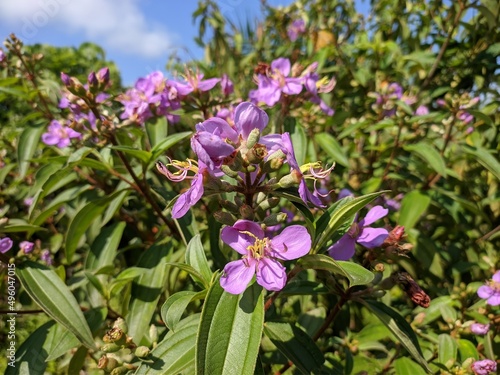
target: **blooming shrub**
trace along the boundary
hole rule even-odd
[[[372,1],[372,15],[366,20],[349,1],[298,1],[282,10],[266,6],[264,18],[257,27],[229,28],[214,1],[201,2],[195,16],[206,51],[206,61],[173,67],[173,80],[156,71],[138,79],[132,88],[122,88],[116,67],[87,45],[85,50],[26,46],[12,34],[0,51],[0,187],[0,258],[4,295],[0,300],[3,313],[16,312],[17,342],[10,344],[7,320],[2,320],[2,344],[10,354],[2,364],[8,374],[81,373],[142,374],[251,373],[392,374],[486,374],[496,372],[500,340],[498,333],[499,278],[498,235],[500,165],[498,161],[498,27],[491,2],[408,2],[402,11],[400,4]]]

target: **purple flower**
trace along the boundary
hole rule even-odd
[[[488,333],[490,325],[489,324],[473,323],[470,327],[471,332],[477,335],[484,335]]]
[[[48,265],[50,266],[51,265],[54,263],[53,260],[52,256],[49,250],[45,249],[41,251],[40,259]]]
[[[318,92],[331,92],[335,86],[336,81],[332,79],[329,83],[320,86],[320,90],[318,91],[318,87],[320,79],[316,71],[318,65],[317,61],[309,66],[306,70],[306,72],[303,76],[304,81],[304,85],[307,91],[311,96],[310,100],[315,104],[319,105],[322,111],[329,116],[333,116],[334,110],[330,107],[319,97]]]
[[[224,159],[233,153],[241,142],[245,142],[252,131],[257,128],[260,132],[267,126],[268,120],[267,114],[262,110],[253,104],[248,102],[243,102],[237,106],[234,112],[234,117],[235,127],[230,126],[224,119],[216,117],[211,118],[195,126],[197,131],[191,139],[191,145],[200,160],[212,170],[221,166]]]
[[[180,170],[177,174],[170,172],[164,164],[159,162],[156,164],[158,171],[173,181],[181,181],[187,178],[187,172],[190,170],[195,172],[195,176],[191,177],[191,186],[188,190],[179,196],[172,209],[172,217],[176,219],[180,218],[185,215],[190,208],[200,200],[204,192],[203,178],[205,174],[209,174],[209,171],[205,164],[201,161],[198,162],[198,167],[192,166],[190,162],[186,167],[180,163],[175,161],[169,164]]]
[[[28,197],[23,200],[23,204],[28,207],[29,207],[33,204],[34,200],[34,197]]]
[[[496,271],[491,280],[482,286],[478,289],[477,293],[480,298],[486,299],[486,303],[495,306],[500,305],[500,270]]]
[[[140,78],[135,84],[133,88],[129,90],[123,95],[120,96],[118,100],[124,105],[124,111],[119,118],[125,119],[142,124],[150,118],[157,116],[165,116],[170,122],[174,123],[179,120],[178,115],[172,115],[171,112],[181,108],[177,86],[177,82],[165,80],[162,73],[158,71],[150,74],[144,78]]]
[[[229,78],[227,74],[223,74],[221,79],[220,82],[222,89],[224,95],[227,96],[233,93],[234,91],[234,87],[233,83]]]
[[[292,41],[293,42],[297,40],[298,36],[304,33],[306,29],[305,26],[305,21],[302,19],[296,19],[291,23],[287,29],[287,34],[291,42]]]
[[[6,60],[6,56],[5,52],[1,49],[0,50],[0,63]]]
[[[427,106],[423,105],[421,105],[416,109],[415,114],[415,115],[420,116],[426,115],[429,114],[429,110]]]
[[[299,94],[302,90],[302,80],[299,78],[290,78],[291,66],[290,61],[285,58],[278,58],[272,62],[267,74],[258,74],[256,79],[258,84],[258,89],[250,92],[250,98],[254,101],[263,102],[269,106],[272,106],[280,100],[282,94],[293,95]]]
[[[473,115],[472,115],[466,111],[462,110],[460,110],[457,115],[457,118],[462,121],[464,125],[466,125],[473,121],[474,118]]]
[[[188,71],[187,70],[186,77],[186,82],[184,83],[173,81],[172,84],[177,90],[180,96],[185,96],[193,92],[205,92],[211,90],[220,80],[219,78],[215,78],[203,80],[204,75],[199,73],[198,74],[194,74]]]
[[[0,253],[5,253],[11,249],[13,245],[13,241],[8,237],[3,237],[5,238],[0,239]]]
[[[232,294],[240,294],[245,290],[255,274],[257,283],[269,291],[279,291],[285,286],[287,279],[285,267],[278,261],[297,259],[307,254],[311,246],[311,238],[305,227],[297,225],[288,226],[278,235],[271,239],[265,236],[264,232],[258,223],[246,220],[238,220],[234,225],[225,227],[221,233],[221,239],[244,257],[242,259],[228,263],[225,267],[220,282],[225,291]]]
[[[19,245],[21,251],[26,254],[30,253],[33,251],[34,243],[32,242],[26,241],[22,241]]]
[[[355,242],[369,249],[381,246],[385,239],[388,237],[389,233],[385,228],[375,228],[369,227],[369,225],[386,216],[389,211],[381,206],[375,206],[369,210],[365,218],[358,222],[359,223],[354,222],[348,232],[337,242],[332,246],[328,250],[331,257],[337,260],[348,260],[355,254]]]
[[[477,375],[487,375],[493,372],[496,372],[497,368],[497,365],[495,361],[488,359],[483,359],[485,360],[476,361],[472,364],[471,368],[474,372]]]
[[[70,138],[81,138],[81,134],[74,130],[69,127],[61,125],[57,120],[53,120],[50,124],[46,133],[42,134],[42,140],[45,144],[50,145],[55,145],[60,148],[64,148],[70,145]]]
[[[304,178],[295,156],[292,142],[289,133],[285,132],[282,136],[282,150],[285,154],[289,165],[292,170],[292,173],[296,173],[296,177],[299,182],[299,186],[298,189],[299,195],[306,205],[309,202],[318,207],[322,207],[324,206],[318,196],[310,192],[307,186],[306,182]]]

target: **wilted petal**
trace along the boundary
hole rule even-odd
[[[311,248],[311,238],[306,228],[298,225],[294,225],[287,227],[278,235],[271,240],[272,252],[270,256],[285,260],[290,260],[299,258],[307,254]]]
[[[490,297],[494,294],[494,291],[490,286],[484,285],[480,287],[479,286],[477,293],[480,298],[486,299]]]
[[[220,283],[223,289],[227,292],[233,294],[240,294],[245,290],[252,279],[255,272],[255,261],[251,259],[243,259],[228,263],[225,267],[222,275],[220,279]]]
[[[367,214],[360,224],[362,226],[368,226],[387,215],[389,210],[380,206],[375,206],[369,210]]]
[[[337,242],[332,246],[328,249],[329,254],[333,259],[338,260],[349,260],[354,255],[355,251],[355,240],[350,236],[346,234]]]
[[[236,107],[234,115],[234,120],[238,131],[244,139],[247,139],[249,135],[252,130],[257,128],[261,132],[267,126],[269,119],[267,114],[262,110],[255,105],[249,102],[243,102]]]
[[[377,228],[365,227],[357,239],[357,242],[363,246],[371,249],[377,247],[381,246],[384,241],[388,236],[389,234],[387,230],[383,228]]]
[[[317,207],[323,207],[325,206],[319,198],[309,191],[306,183],[304,179],[303,178],[299,185],[298,191],[301,198],[304,202],[306,205],[308,202]]]
[[[267,258],[264,258],[259,261],[258,265],[256,282],[267,290],[272,291],[277,291],[282,290],[286,283],[287,277],[285,267],[275,260]]]

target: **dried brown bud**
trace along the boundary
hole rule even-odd
[[[425,308],[429,307],[430,302],[430,298],[425,292],[409,274],[405,272],[400,272],[393,276],[394,281],[401,285],[406,293],[411,299],[414,303],[420,306]]]
[[[266,75],[270,68],[269,64],[263,62],[259,62],[257,66],[257,67],[254,68],[254,73],[257,74]]]

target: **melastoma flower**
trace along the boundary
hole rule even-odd
[[[353,223],[351,227],[345,235],[341,237],[339,241],[329,248],[329,253],[331,257],[337,260],[348,260],[355,254],[355,242],[369,249],[381,246],[390,233],[385,228],[373,228],[368,226],[387,215],[389,209],[386,209],[381,206],[376,206],[369,210],[365,218],[358,222]]]
[[[246,142],[251,132],[256,128],[261,132],[267,126],[268,120],[267,114],[262,110],[250,102],[245,102],[238,105],[234,112],[234,120],[235,126],[233,127],[224,120],[217,117],[213,117],[195,126],[197,131],[191,139],[191,145],[200,160],[206,164],[211,169],[219,168],[225,158],[232,154],[240,144]]]
[[[329,81],[325,78],[320,80],[319,76],[316,72],[318,65],[317,61],[308,67],[305,71],[303,75],[304,85],[307,91],[311,96],[310,101],[315,104],[319,105],[322,111],[329,116],[331,116],[334,114],[334,110],[330,107],[319,97],[318,93],[326,93],[332,91],[336,85],[336,81],[333,79]]]
[[[495,361],[488,359],[483,359],[485,360],[476,361],[472,364],[471,368],[474,372],[477,375],[487,375],[493,372],[496,372],[497,368],[497,365]]]
[[[489,324],[473,323],[470,327],[471,332],[477,335],[484,335],[488,333],[490,325]]]
[[[81,138],[81,134],[74,130],[69,127],[61,125],[57,120],[53,120],[50,124],[46,133],[42,134],[42,140],[45,144],[50,145],[55,145],[60,148],[64,148],[70,145],[70,138]]]
[[[186,81],[185,83],[177,82],[173,81],[172,84],[177,90],[180,96],[185,96],[193,92],[205,92],[211,90],[220,80],[219,78],[203,79],[204,75],[200,73],[194,74],[188,70],[185,77]]]
[[[293,95],[299,94],[302,90],[302,80],[299,78],[293,78],[289,77],[291,70],[291,65],[289,60],[285,58],[278,58],[271,63],[271,65],[265,74],[258,74],[256,78],[258,86],[258,90],[252,90],[249,95],[254,101],[263,102],[269,106],[272,106],[280,100],[282,94]]]
[[[495,273],[490,281],[486,283],[486,285],[480,287],[477,292],[479,297],[485,299],[487,304],[494,306],[500,305],[500,270]]]
[[[287,34],[289,38],[292,42],[296,41],[299,36],[300,35],[304,33],[306,29],[305,26],[305,21],[302,19],[295,19],[290,25],[287,29]]]
[[[258,223],[246,220],[239,220],[232,226],[228,226],[223,229],[221,235],[222,240],[243,256],[242,259],[228,263],[225,267],[220,282],[225,291],[232,294],[238,294],[243,293],[255,274],[257,283],[269,291],[279,291],[285,286],[287,279],[285,267],[279,262],[300,258],[309,252],[311,245],[311,238],[305,227],[294,225],[287,227],[278,235],[273,238],[266,237],[263,230]]]
[[[223,74],[221,79],[220,82],[222,90],[224,95],[227,96],[233,93],[234,91],[234,87],[233,83],[229,78],[227,74]]]
[[[203,181],[204,175],[209,173],[208,169],[202,161],[199,161],[197,167],[193,165],[190,161],[186,162],[181,162],[173,160],[168,165],[173,167],[178,170],[175,172],[170,172],[167,167],[162,162],[157,162],[156,166],[159,172],[166,176],[169,180],[178,182],[187,179],[192,179],[190,188],[178,197],[172,209],[172,217],[176,219],[180,218],[185,215],[190,208],[200,200],[204,192],[204,188]],[[195,172],[195,175],[191,177],[187,176],[189,171]]]
[[[8,237],[3,237],[5,238],[0,239],[0,253],[5,253],[11,249],[13,245],[13,241]]]
[[[19,245],[20,250],[24,253],[27,254],[32,252],[33,251],[34,243],[29,241],[22,241]]]

